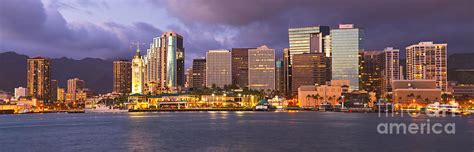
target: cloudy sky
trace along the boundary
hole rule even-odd
[[[474,0],[468,0],[284,0],[130,0],[0,0],[0,52],[13,51],[31,56],[66,57],[78,59],[86,57],[112,58],[123,57],[131,57],[134,51],[130,47],[131,43],[137,41],[145,43],[150,43],[153,37],[160,36],[163,31],[175,31],[184,36],[186,55],[186,65],[190,65],[192,58],[204,56],[205,52],[210,49],[229,49],[233,47],[254,47],[264,44],[276,49],[278,55],[281,55],[282,49],[288,46],[288,27],[297,27],[319,25],[324,25],[335,27],[340,23],[352,23],[365,30],[365,50],[381,50],[387,46],[391,46],[402,49],[408,45],[423,41],[433,41],[439,43],[448,43],[448,50],[450,54],[457,53],[474,52]]]

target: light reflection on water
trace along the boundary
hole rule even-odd
[[[31,151],[33,147],[35,151],[194,151],[312,151],[316,150],[321,151],[377,151],[381,149],[392,151],[416,150],[431,151],[437,150],[448,151],[454,147],[461,151],[472,151],[474,141],[474,120],[472,116],[451,118],[433,118],[431,122],[455,122],[458,130],[455,135],[379,135],[376,131],[376,124],[383,122],[421,122],[426,121],[426,117],[421,116],[416,118],[404,117],[380,117],[375,113],[300,112],[169,112],[147,113],[99,114],[53,114],[31,115],[0,115],[0,151]]]

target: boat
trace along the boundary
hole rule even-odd
[[[95,108],[85,109],[85,113],[117,113],[128,112],[128,110],[126,109],[114,109],[113,106],[100,105],[96,105],[96,107]]]
[[[257,105],[255,108],[256,111],[265,111],[269,110],[268,106],[266,105]]]
[[[440,106],[439,102],[436,102],[432,104],[428,104],[426,108],[425,112],[431,114],[439,114],[440,110],[440,109],[439,105]]]
[[[446,104],[441,104],[438,102],[436,102],[432,104],[428,104],[426,108],[426,113],[435,114],[461,114],[462,112],[463,111],[459,108],[459,104],[458,103]]]
[[[449,114],[461,114],[461,109],[460,111],[459,105],[458,103],[454,103],[452,104],[441,104],[439,107],[440,111],[445,112]]]

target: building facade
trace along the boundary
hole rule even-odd
[[[377,97],[380,97],[382,92],[383,75],[384,63],[384,52],[380,51],[364,51],[362,56],[363,60],[361,61],[362,69],[360,72],[361,77],[360,86],[360,90],[363,90],[369,92],[375,92]]]
[[[382,89],[382,93],[385,94],[392,91],[392,81],[394,80],[398,80],[402,79],[402,73],[400,68],[399,49],[395,49],[391,47],[388,47],[384,49],[384,62],[383,76]]]
[[[57,101],[65,101],[66,99],[66,90],[63,88],[58,88],[57,91]]]
[[[248,59],[249,49],[256,49],[254,48],[232,48],[231,55],[232,53],[232,83],[240,87],[247,87],[248,85],[249,80],[248,75],[249,68]]]
[[[17,88],[15,88],[14,91],[14,97],[15,99],[19,99],[20,97],[24,97],[28,96],[28,90],[27,88],[19,87]]]
[[[73,102],[78,100],[78,93],[85,89],[85,81],[78,78],[74,78],[72,79],[68,79],[67,82],[67,88],[66,101]]]
[[[141,55],[140,54],[140,50],[141,49],[137,48],[135,55],[132,60],[132,87],[130,95],[131,94],[144,94],[144,73],[145,69],[144,65],[144,61]]]
[[[188,88],[192,88],[193,86],[192,87],[193,81],[192,83],[193,77],[193,71],[192,67],[190,67],[186,69],[186,80],[185,87]]]
[[[226,50],[209,50],[206,55],[206,86],[211,88],[214,84],[217,87],[223,88],[224,86],[232,84],[232,59],[231,61],[232,56],[230,51]]]
[[[406,71],[408,80],[435,80],[437,87],[443,91],[447,91],[447,44],[435,44],[432,42],[422,42],[406,47]]]
[[[183,37],[175,32],[165,32],[159,37],[154,38],[148,49],[146,54],[143,58],[145,68],[144,81],[146,85],[153,84],[161,90],[176,90],[180,88],[180,87],[184,87],[185,81],[184,57],[185,53],[183,43]]]
[[[51,101],[56,101],[57,99],[57,92],[56,94],[58,87],[58,81],[56,80],[51,80],[51,92],[50,90],[51,96]]]
[[[325,44],[325,37],[330,34],[330,28],[327,26],[316,26],[312,27],[290,28],[288,29],[289,39],[290,65],[292,62],[292,57],[294,54],[313,53],[311,52],[320,53],[324,53],[325,47],[324,42]]]
[[[305,85],[322,85],[327,83],[325,82],[330,80],[327,73],[327,68],[328,68],[326,63],[327,59],[324,53],[305,53],[301,54],[295,54],[293,57],[292,72],[291,87],[293,92],[292,95],[297,95],[299,87]]]
[[[51,96],[51,77],[50,63],[49,59],[44,58],[40,57],[35,57],[37,58],[31,58],[27,60],[27,83],[28,95],[41,100],[48,101],[50,100]]]
[[[324,103],[329,103],[327,104],[335,105],[339,104],[338,98],[339,99],[340,99],[342,94],[346,92],[346,91],[345,87],[349,85],[349,81],[347,80],[330,80],[332,81],[328,84],[320,85],[304,85],[299,87],[298,90],[298,100],[300,104],[301,107],[316,107]]]
[[[132,80],[132,64],[130,61],[122,60],[118,60],[113,62],[113,92],[117,93],[126,94],[130,93],[131,92]]]
[[[202,88],[206,86],[206,59],[195,59],[193,60],[192,71],[193,75],[192,76],[192,87],[195,88]]]
[[[285,77],[285,73],[283,60],[280,59],[275,62],[275,87],[279,94],[283,94],[285,89],[285,80],[284,82]]]
[[[352,24],[340,24],[338,29],[331,29],[331,53],[332,61],[331,59],[332,73],[332,80],[350,80],[350,88],[353,90],[359,90],[359,81],[360,73],[359,73],[361,58],[359,52],[363,52],[363,30],[358,28],[354,28]]]
[[[436,102],[441,102],[441,89],[437,88],[436,80],[393,80],[393,92],[392,101],[397,104],[399,104],[403,107],[411,106],[416,104],[421,106]]]
[[[266,44],[255,49],[248,49],[248,85],[249,89],[271,91],[275,90],[275,50],[267,47]]]
[[[284,87],[283,85],[284,90],[283,91],[286,96],[289,96],[291,93],[291,70],[290,57],[289,50],[288,48],[284,48],[283,51],[283,63],[284,83]]]

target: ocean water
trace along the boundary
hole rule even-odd
[[[345,151],[459,151],[474,152],[474,116],[435,118],[431,118],[426,116],[412,117],[407,116],[381,117],[376,113],[348,113],[326,112],[163,112],[159,113],[75,114],[67,114],[63,113],[49,114],[0,115],[0,152],[21,151]],[[428,118],[431,124],[439,123],[444,124],[451,123],[455,124],[455,134],[380,134],[377,130],[379,123],[427,123]]]

